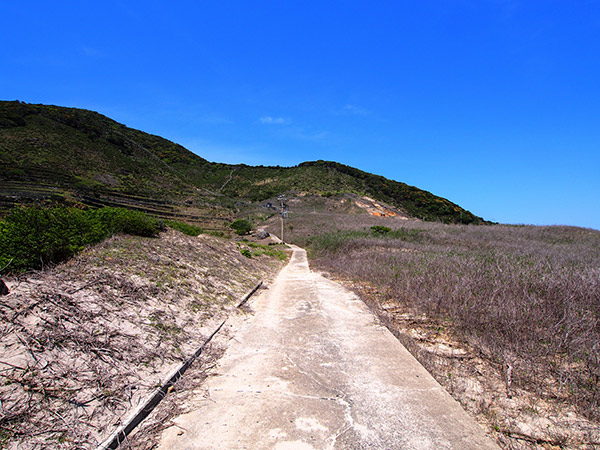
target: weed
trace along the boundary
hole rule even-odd
[[[279,248],[282,245],[278,244],[271,243],[267,245],[253,242],[249,242],[247,245],[252,248],[258,249],[254,252],[254,256],[258,256],[262,254],[271,257],[275,257],[284,262],[287,258],[287,254]]]
[[[377,234],[383,235],[389,233],[391,230],[391,228],[385,226],[377,225],[375,226],[371,226],[370,230],[371,230],[372,233]]]
[[[209,231],[208,234],[214,237],[218,237],[228,239],[232,238],[231,237],[231,235],[222,231],[216,231],[212,230],[214,231]]]
[[[183,331],[177,324],[173,323],[169,323],[165,320],[161,319],[160,314],[153,314],[149,316],[150,325],[158,330],[159,330],[168,335],[177,335],[182,333]]]
[[[6,443],[11,439],[14,433],[13,431],[9,429],[4,427],[6,425],[2,423],[2,427],[0,427],[0,448],[3,448]]]

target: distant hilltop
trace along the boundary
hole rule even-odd
[[[94,206],[107,205],[122,206],[142,210],[161,217],[175,217],[211,228],[219,228],[234,215],[241,205],[267,201],[281,193],[329,196],[343,194],[353,194],[379,204],[380,213],[385,215],[386,204],[398,214],[423,220],[449,223],[480,224],[486,221],[446,199],[412,186],[335,162],[325,161],[304,162],[294,167],[234,165],[210,162],[181,146],[163,138],[130,128],[98,113],[88,110],[47,105],[37,105],[14,101],[0,101],[0,159],[3,169],[0,173],[0,212],[7,210],[15,204],[36,201],[55,201],[78,202]]]

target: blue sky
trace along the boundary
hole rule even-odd
[[[292,165],[309,160],[334,160],[419,187],[449,199],[487,219],[505,223],[568,224],[600,229],[600,1],[437,0],[409,1],[155,1],[25,1],[0,3],[0,99],[90,108],[132,127],[174,140],[210,161],[271,165]]]

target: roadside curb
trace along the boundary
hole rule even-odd
[[[170,387],[178,380],[179,380],[196,359],[200,356],[206,346],[222,328],[228,319],[224,319],[221,323],[195,352],[169,375],[166,381],[158,388],[154,392],[146,401],[141,404],[121,426],[96,448],[96,450],[114,450],[119,448],[121,444],[126,442],[127,437],[155,408],[163,399],[167,394]],[[249,293],[245,295],[237,306],[239,308],[264,284],[261,280]]]

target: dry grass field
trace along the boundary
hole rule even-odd
[[[600,443],[600,251],[600,232],[581,228],[490,225],[484,226],[447,225],[390,218],[378,218],[365,214],[337,214],[333,211],[328,214],[310,213],[291,215],[286,227],[287,240],[309,248],[312,267],[331,273],[355,289],[448,390],[497,434],[498,440],[506,448],[596,448]],[[277,233],[277,221],[273,217],[271,229]]]

